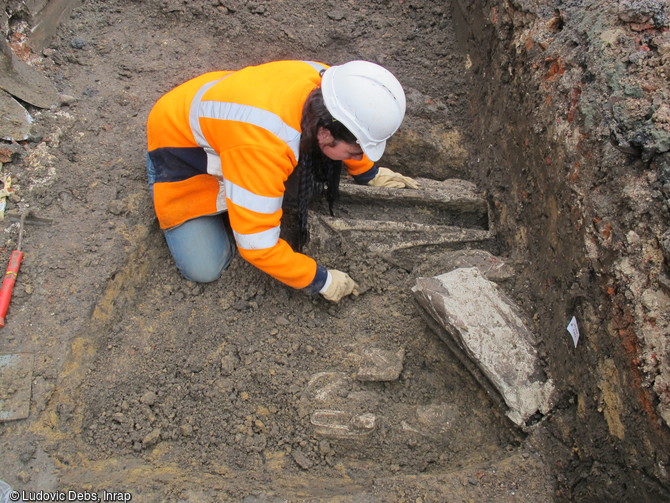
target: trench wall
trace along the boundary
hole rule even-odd
[[[0,0],[0,31],[6,34],[10,31],[9,21],[11,16],[13,22],[26,22],[31,28],[27,42],[31,49],[37,53],[41,52],[48,44],[60,24],[82,0]]]
[[[520,264],[515,291],[529,294],[523,306],[533,319],[547,367],[561,390],[557,409],[546,422],[548,432],[565,448],[565,460],[554,467],[559,474],[559,495],[576,500],[587,494],[599,494],[603,498],[626,495],[637,501],[666,501],[668,494],[670,400],[668,338],[668,162],[670,139],[666,114],[670,71],[667,6],[660,2],[550,2],[518,0],[454,1],[460,46],[472,62],[469,109],[472,141],[481,146],[472,164],[474,180],[487,190],[495,210],[494,223],[504,248]],[[581,337],[576,348],[566,328],[572,316],[576,316]],[[623,482],[612,482],[615,472]]]

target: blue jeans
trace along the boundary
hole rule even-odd
[[[207,283],[217,280],[221,274],[229,265],[235,253],[234,239],[226,221],[227,214],[201,216],[187,221],[175,227],[162,231],[171,254],[181,274],[188,280],[200,283]],[[156,179],[154,167],[148,155],[147,157],[147,172],[151,192],[153,197],[153,185]]]

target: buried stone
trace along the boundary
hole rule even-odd
[[[396,351],[390,351],[377,348],[372,348],[364,351],[363,356],[363,361],[356,375],[356,379],[360,381],[394,381],[398,379],[403,369],[405,352],[403,348]]]
[[[337,439],[356,438],[366,437],[376,429],[377,425],[377,415],[370,413],[356,414],[345,411],[339,410],[318,409],[311,414],[310,421],[314,428],[314,433],[318,436]]]
[[[518,426],[524,428],[530,425],[534,417],[547,414],[552,407],[553,382],[545,377],[530,332],[525,326],[513,304],[495,284],[485,279],[477,268],[460,268],[445,274],[430,278],[417,278],[416,284],[412,289],[427,322],[496,401],[502,401],[507,409],[506,415]]]

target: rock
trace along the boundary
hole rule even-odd
[[[68,421],[71,417],[74,412],[74,405],[67,403],[61,403],[56,407],[58,417],[64,421]]]
[[[305,470],[309,470],[313,465],[312,461],[302,452],[295,449],[291,454],[292,458],[301,469]]]
[[[157,397],[155,393],[152,391],[146,391],[140,398],[140,403],[142,403],[149,406],[153,405],[156,401]]]
[[[58,103],[59,99],[58,93],[55,87],[46,77],[30,66],[14,56],[4,37],[0,37],[0,88],[23,101],[40,108],[50,108]]]
[[[365,350],[363,355],[364,361],[356,375],[356,379],[363,381],[393,381],[398,379],[403,369],[405,350],[401,349],[397,351],[389,351],[376,348]]]
[[[440,181],[417,177],[420,190],[373,187],[351,183],[342,183],[340,187],[341,203],[346,205],[348,213],[341,216],[318,215],[313,221],[311,232],[314,245],[328,247],[333,241],[333,236],[355,242],[391,263],[410,270],[440,250],[453,250],[468,247],[486,247],[492,236],[488,228],[488,207],[487,202],[472,183],[462,180],[451,179]],[[370,213],[370,207],[375,208],[373,217]]]
[[[31,394],[33,377],[33,369],[34,359],[32,353],[18,353],[14,354],[0,354],[0,422],[9,421],[28,418],[30,414]]]
[[[25,108],[11,96],[0,89],[0,115],[2,119],[0,122],[0,138],[10,140],[19,141],[28,139],[30,135],[30,127],[32,123],[32,118]],[[12,159],[3,153],[3,162],[8,162]]]
[[[332,400],[348,392],[350,387],[350,379],[344,374],[340,372],[320,372],[311,377],[306,387],[305,392],[306,398],[323,402]]]
[[[85,40],[76,37],[71,40],[70,44],[72,48],[80,50],[86,47],[87,43]]]
[[[499,394],[508,409],[507,415],[516,425],[525,428],[529,419],[537,413],[546,414],[551,409],[554,386],[551,380],[545,378],[530,333],[511,302],[495,284],[485,279],[477,268],[461,268],[434,278],[418,278],[412,290],[420,305],[430,317],[425,316],[431,326],[487,390],[491,394]]]
[[[344,11],[337,9],[333,9],[333,10],[328,12],[327,15],[328,18],[334,21],[341,21],[345,19],[346,17]]]
[[[119,200],[113,200],[109,202],[107,210],[112,214],[118,216],[123,214],[128,211],[127,204],[125,201]]]
[[[487,280],[500,283],[514,276],[514,268],[506,263],[504,259],[495,256],[486,250],[474,249],[465,249],[433,254],[425,261],[414,270],[418,275],[441,274],[460,268],[477,267]]]
[[[59,97],[61,107],[62,106],[68,106],[76,102],[77,98],[71,95],[63,94],[62,93]]]
[[[0,163],[10,163],[16,157],[20,155],[22,151],[22,147],[16,143],[12,143],[8,144],[4,144],[0,145]],[[3,117],[3,120],[9,119],[7,117]],[[0,164],[0,168],[3,166]]]
[[[362,432],[370,432],[375,429],[376,425],[376,416],[371,413],[366,413],[362,414],[353,416],[350,423],[353,429],[358,430]]]
[[[249,305],[247,301],[243,299],[239,299],[234,303],[232,307],[236,310],[239,311],[243,311],[247,309],[248,309]]]
[[[653,22],[655,26],[659,28],[668,22],[666,10],[667,3],[663,0],[622,0],[619,5],[618,14],[620,19],[625,22],[639,24],[643,24]]]
[[[67,18],[74,8],[81,4],[81,0],[35,0],[25,3],[29,10],[32,18],[32,28],[29,37],[29,44],[32,49],[38,52],[42,50],[43,54],[48,55],[49,49],[45,49],[61,24]]]
[[[155,428],[142,439],[142,447],[145,448],[150,447],[158,443],[160,439],[161,435],[161,431],[159,428]]]
[[[19,457],[20,461],[25,464],[26,464],[32,460],[35,456],[37,449],[35,445],[30,444],[22,451]]]
[[[247,452],[252,452],[259,453],[263,451],[267,446],[267,436],[263,434],[254,434],[252,433],[248,434],[244,441],[244,446]]]

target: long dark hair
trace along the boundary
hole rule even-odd
[[[314,194],[325,195],[332,216],[333,206],[339,195],[339,183],[342,166],[342,162],[329,159],[322,153],[317,140],[317,134],[320,127],[327,129],[336,141],[343,141],[347,143],[355,143],[357,138],[340,122],[333,118],[325,105],[321,89],[317,88],[310,93],[304,105],[301,126],[300,156],[297,168],[299,181],[297,198],[299,231],[297,247],[300,252],[309,239],[308,224],[308,208]]]

